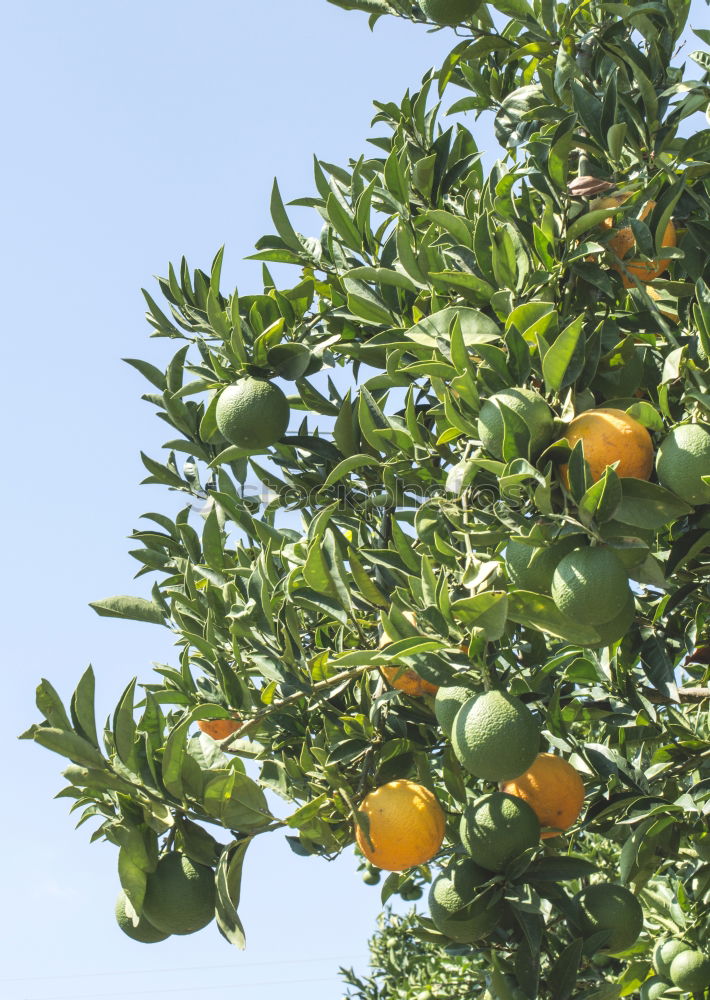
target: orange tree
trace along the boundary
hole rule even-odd
[[[153,335],[180,343],[164,371],[142,360],[129,361],[153,386],[146,398],[172,430],[164,461],[143,455],[149,483],[164,485],[185,501],[178,514],[148,513],[134,537],[139,576],[153,575],[152,597],[113,597],[93,605],[101,615],[147,621],[172,629],[180,656],[141,684],[131,681],[103,732],[94,723],[94,674],[85,672],[67,709],[47,680],[37,690],[42,720],[24,735],[70,759],[64,796],[118,848],[120,926],[144,941],[193,931],[213,916],[229,941],[244,943],[237,911],[241,868],[252,837],[283,830],[296,854],[334,856],[359,841],[369,882],[387,865],[382,894],[415,898],[432,883],[419,933],[437,947],[464,950],[470,972],[496,996],[595,997],[703,993],[708,984],[708,626],[707,553],[710,540],[710,130],[682,137],[684,121],[709,105],[708,51],[692,52],[695,79],[672,61],[690,6],[682,0],[558,5],[545,1],[337,0],[339,6],[457,28],[456,44],[444,63],[399,103],[378,103],[372,149],[344,167],[315,161],[315,194],[295,203],[316,208],[324,223],[318,238],[296,232],[275,184],[270,208],[277,233],[260,239],[254,258],[263,262],[263,290],[246,296],[222,290],[220,252],[208,271],[173,266],[159,283],[165,305],[146,294]],[[504,154],[487,175],[465,113],[491,113]],[[278,287],[270,263],[294,265],[298,281]],[[446,118],[439,105],[459,88]]]

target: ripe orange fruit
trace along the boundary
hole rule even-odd
[[[217,741],[223,740],[232,735],[240,729],[242,724],[239,720],[232,718],[198,720],[197,724],[200,730],[213,739]]]
[[[621,276],[624,287],[636,287],[631,275],[635,276],[640,282],[646,283],[654,280],[667,270],[669,262],[668,258],[659,257],[656,261],[649,263],[638,260],[623,261],[627,274],[620,265],[614,265],[614,269],[618,271]],[[635,240],[631,226],[625,226],[615,232],[607,244],[621,260],[635,246]],[[676,230],[673,221],[669,220],[663,236],[662,246],[676,247]],[[617,195],[602,199],[595,205],[596,208],[619,207],[630,195],[622,196]],[[654,201],[648,201],[637,216],[640,221],[645,221],[656,206]],[[608,230],[613,229],[613,221],[610,217],[600,223],[600,228]]]
[[[391,686],[413,697],[419,697],[426,694],[436,694],[438,687],[423,679],[414,669],[396,666],[382,666],[381,670],[386,679]]]
[[[600,408],[585,411],[571,421],[563,436],[572,448],[580,439],[583,444],[585,458],[589,465],[593,481],[599,480],[608,465],[618,461],[616,472],[619,477],[633,478],[648,480],[652,472],[654,459],[652,439],[647,429],[624,411],[611,408]],[[569,489],[568,467],[566,463],[559,466],[560,477],[565,487]]]
[[[577,820],[584,802],[585,790],[581,776],[568,761],[549,753],[540,753],[526,772],[518,777],[500,784],[501,791],[522,799],[532,807],[542,827],[553,828],[548,832],[542,832],[543,839],[556,836],[557,832],[566,830]]]
[[[407,668],[402,665],[395,664],[388,666],[382,666],[380,669],[385,678],[391,686],[413,697],[419,697],[426,694],[436,694],[438,687],[425,680],[413,668]],[[383,649],[393,641],[391,636],[384,631],[380,640],[378,648]],[[416,625],[416,615],[412,612],[406,611],[402,614],[412,625]]]
[[[430,790],[423,786],[405,779],[399,779],[385,784],[367,795],[360,806],[360,810],[369,820],[369,832],[358,826],[356,830],[356,841],[364,856],[373,864],[380,868],[391,871],[401,871],[427,862],[436,854],[443,840],[445,829],[445,817],[438,800]]]

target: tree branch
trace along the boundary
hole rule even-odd
[[[236,733],[230,736],[221,744],[221,748],[226,751],[230,750],[235,736],[239,742],[248,732],[255,728],[267,717],[283,708],[296,703],[302,699],[326,690],[342,682],[353,679],[370,670],[375,669],[374,665],[367,665],[348,669],[315,684],[308,690],[298,691],[258,712],[244,723]]]

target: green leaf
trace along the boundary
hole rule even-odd
[[[147,882],[147,872],[136,865],[130,851],[121,846],[118,857],[118,873],[121,886],[137,914],[141,915]]]
[[[592,645],[598,642],[599,636],[591,626],[582,625],[565,617],[558,609],[550,597],[526,591],[519,590],[509,593],[508,618],[532,629],[540,629],[574,644],[584,645]]]
[[[495,321],[483,313],[471,308],[461,306],[459,307],[447,307],[427,317],[406,331],[406,336],[417,344],[434,347],[440,339],[448,343],[452,322],[459,317],[464,344],[469,347],[501,339],[501,332]]]
[[[387,608],[391,605],[389,598],[385,596],[367,572],[364,566],[357,556],[353,549],[348,549],[348,558],[352,575],[356,585],[364,599],[376,608]]]
[[[91,602],[89,606],[93,608],[99,616],[127,619],[157,624],[165,624],[164,614],[161,608],[153,602],[143,598],[127,596],[117,596],[95,602]]]
[[[496,404],[501,413],[504,430],[502,449],[502,456],[505,462],[511,462],[519,458],[528,460],[530,448],[530,428],[520,414],[497,399]]]
[[[664,424],[661,416],[654,406],[642,400],[626,408],[626,413],[651,431],[664,432]]]
[[[574,103],[581,122],[593,137],[602,145],[603,137],[601,133],[601,121],[602,107],[601,102],[576,81],[572,81],[571,85]]]
[[[416,294],[419,290],[417,285],[405,274],[385,267],[375,267],[361,266],[348,271],[346,277],[376,284],[397,287]]]
[[[212,569],[220,571],[224,568],[223,535],[217,516],[216,509],[212,507],[205,521],[202,538],[202,550],[204,562]]]
[[[316,538],[309,548],[308,555],[303,570],[303,575],[307,584],[317,592],[328,595],[332,594],[334,590],[334,583],[322,549],[321,540]]]
[[[523,20],[529,19],[534,20],[535,16],[534,11],[526,0],[496,0],[495,6],[497,10],[506,15]]]
[[[583,331],[584,321],[584,315],[580,315],[571,322],[559,335],[545,354],[542,365],[546,388],[548,392],[557,392],[570,382],[568,374]]]
[[[217,864],[222,852],[222,845],[201,826],[180,815],[176,820],[176,831],[179,836],[178,846],[190,859],[200,864],[213,867]]]
[[[579,502],[578,507],[581,519],[587,526],[593,519],[600,523],[612,520],[615,516],[622,499],[622,486],[619,477],[611,467],[607,467],[602,477],[586,491]]]
[[[134,678],[128,685],[122,695],[114,714],[113,727],[113,732],[117,755],[122,763],[132,772],[137,773],[139,768],[135,744],[135,738],[136,728],[134,720],[134,710],[136,679]]]
[[[78,683],[71,700],[71,712],[74,728],[93,745],[98,748],[98,738],[96,729],[94,704],[95,698],[95,679],[93,669],[89,666]]]
[[[356,469],[364,467],[380,466],[379,460],[370,455],[360,454],[356,454],[348,457],[338,464],[330,473],[323,484],[325,488],[333,485],[340,480]]]
[[[61,699],[53,686],[48,680],[42,679],[36,690],[35,702],[37,707],[51,726],[60,729],[71,730],[72,726]]]
[[[531,129],[525,116],[534,108],[546,102],[541,85],[527,85],[514,90],[505,97],[496,115],[494,124],[496,137],[501,145],[507,148],[519,145],[525,140]],[[519,1],[524,4],[524,0]]]
[[[596,209],[577,217],[567,230],[567,237],[569,241],[574,240],[584,233],[598,225],[610,216],[610,210],[607,208],[605,209]]]
[[[86,740],[74,732],[52,727],[36,726],[31,729],[29,735],[39,744],[85,767],[101,769],[105,767],[105,761],[99,752]]]
[[[437,157],[437,153],[433,153],[428,156],[422,158],[415,163],[412,169],[412,186],[421,193],[425,198],[429,198],[432,192],[434,180]]]
[[[145,873],[151,873],[155,871],[158,863],[158,845],[156,833],[145,826],[129,825],[128,821],[123,821],[112,828],[116,840],[120,845],[122,850],[136,868]]]
[[[356,316],[373,325],[397,326],[397,320],[384,301],[365,283],[351,278],[344,278],[344,285],[348,294],[348,308]]]
[[[430,280],[446,289],[452,289],[459,292],[465,297],[472,299],[476,303],[488,303],[495,291],[494,287],[480,277],[463,271],[446,270],[429,273]]]
[[[173,727],[167,739],[161,763],[163,784],[169,793],[179,800],[183,799],[183,789],[182,776],[183,762],[186,752],[188,731],[191,719],[187,717]]]
[[[348,621],[348,615],[338,602],[327,594],[322,594],[308,587],[302,587],[291,593],[291,599],[294,604],[304,606],[339,622],[345,626]]]
[[[221,934],[232,944],[243,950],[246,944],[245,933],[237,912],[239,907],[244,857],[250,842],[249,838],[233,843],[224,850],[220,858],[216,873],[216,921]]]
[[[276,180],[274,180],[271,199],[271,215],[278,233],[286,245],[291,249],[299,252],[303,250],[301,242],[291,224],[285,209]]]
[[[678,698],[674,666],[662,641],[653,634],[643,642],[640,653],[640,658],[644,672],[653,686],[668,697],[674,700]]]
[[[324,415],[337,417],[340,411],[339,407],[337,406],[315,389],[306,379],[297,379],[296,384],[300,397],[307,409]]]
[[[311,352],[305,345],[296,343],[288,343],[273,347],[267,353],[267,362],[274,369],[277,376],[289,380],[296,380],[305,374],[313,359]]]
[[[216,419],[216,410],[219,399],[219,394],[215,393],[210,400],[206,407],[199,426],[199,436],[202,441],[208,442],[217,434],[218,430]]]
[[[167,386],[167,380],[163,372],[148,362],[138,359],[124,358],[123,361],[138,370],[149,381],[162,392],[166,390]]]
[[[559,881],[576,879],[589,876],[595,873],[598,869],[597,865],[585,858],[561,855],[556,857],[543,857],[532,863],[525,871],[525,880],[558,882]]]
[[[551,995],[551,1000],[569,1000],[575,987],[584,947],[584,942],[583,938],[577,938],[567,945],[549,970],[548,977],[548,985]]]
[[[576,129],[570,129],[561,135],[551,146],[548,158],[547,166],[550,177],[557,188],[561,191],[567,183],[570,161],[570,154],[575,144],[575,135]]]
[[[679,518],[692,512],[692,507],[674,494],[655,484],[634,478],[625,478],[621,480],[622,490],[622,500],[615,514],[615,519],[625,524],[648,529],[657,529]]]
[[[215,333],[224,340],[228,340],[231,333],[231,325],[226,312],[222,309],[218,299],[218,293],[210,288],[207,298],[207,307],[206,309],[209,322]]]
[[[472,247],[473,229],[471,223],[466,219],[449,211],[438,209],[430,209],[421,213],[419,217],[430,221],[455,237],[456,241],[463,246]]]
[[[362,244],[362,238],[356,226],[354,214],[332,191],[326,200],[326,213],[334,229],[348,248],[359,249]]]
[[[607,147],[612,161],[619,162],[628,128],[627,122],[618,122],[611,126],[607,131],[606,140]]]
[[[469,627],[483,628],[487,641],[496,641],[503,636],[507,620],[508,596],[505,591],[487,591],[471,597],[458,600],[452,603],[451,612],[455,618],[461,621]]]
[[[225,774],[219,774],[208,781],[204,791],[204,807],[207,813],[220,821],[225,827],[242,832],[255,832],[270,824],[273,820],[263,790],[247,775],[236,772]]]
[[[328,801],[328,795],[324,792],[300,807],[285,820],[290,828],[300,829],[306,827],[312,822],[325,807]]]

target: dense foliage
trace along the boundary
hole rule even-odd
[[[573,417],[596,406],[625,410],[660,443],[678,423],[710,421],[710,128],[683,138],[685,121],[709,105],[710,53],[692,52],[690,65],[673,65],[690,6],[685,0],[567,5],[544,0],[501,0],[475,9],[445,63],[398,103],[378,101],[372,149],[343,167],[315,160],[315,195],[294,203],[314,208],[324,221],[319,237],[296,233],[275,183],[270,207],[276,234],[262,237],[253,258],[263,262],[263,289],[250,295],[221,289],[221,251],[208,271],[173,266],[159,282],[163,305],[146,292],[152,334],[179,343],[166,369],[130,360],[153,386],[146,398],[171,430],[163,459],[142,455],[150,483],[164,485],[184,501],[177,515],[149,512],[133,535],[139,577],[153,576],[151,598],[114,597],[92,605],[102,615],[152,622],[172,630],[180,656],[139,684],[132,680],[102,733],[94,720],[94,673],[85,672],[67,710],[47,680],[37,690],[43,721],[24,734],[70,759],[64,796],[118,848],[119,881],[137,914],[161,851],[176,849],[216,870],[218,927],[230,941],[244,942],[237,911],[241,868],[252,837],[282,828],[296,854],[334,856],[353,843],[359,804],[367,792],[393,779],[409,778],[433,789],[448,818],[445,846],[430,865],[386,877],[382,898],[430,882],[435,865],[461,849],[458,819],[468,799],[487,788],[465,771],[433,714],[431,697],[412,697],[388,685],[377,667],[402,665],[436,687],[465,679],[474,690],[505,688],[532,709],[542,731],[542,746],[568,758],[584,777],[588,797],[582,822],[491,880],[508,916],[486,942],[466,949],[467,974],[499,996],[610,998],[633,993],[650,972],[653,941],[668,932],[698,949],[707,939],[710,726],[707,719],[710,505],[688,501],[657,481],[620,477],[611,467],[594,482],[580,445],[571,449],[562,431]],[[564,616],[550,595],[516,585],[505,554],[512,537],[542,549],[569,531],[615,552],[632,582],[633,609],[622,639],[605,646],[597,629]],[[290,429],[270,447],[249,451],[224,439],[218,425],[220,392],[245,377],[275,379],[291,405]],[[610,958],[580,931],[571,898],[591,877],[631,886],[644,906],[645,933],[622,957]],[[551,407],[553,443],[536,454],[535,429],[503,405],[499,455],[483,448],[478,418],[484,401],[513,386],[534,389]],[[492,112],[503,155],[487,175],[465,113]],[[401,0],[330,0],[342,7],[425,20],[420,7]],[[231,713],[242,726],[218,743],[195,726]],[[630,231],[635,273],[612,240],[623,225]],[[294,265],[296,284],[278,287],[268,265]],[[424,917],[418,932],[440,950],[447,942]],[[651,285],[637,269],[664,260]],[[594,198],[611,193],[618,203],[594,208]],[[672,220],[677,246],[665,239]]]

